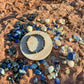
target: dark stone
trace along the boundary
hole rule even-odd
[[[33,21],[35,19],[36,15],[34,14],[28,14],[27,20],[28,18],[29,21]]]
[[[5,63],[2,63],[1,66],[4,70],[7,66]]]
[[[45,76],[48,75],[48,69],[46,69],[43,73]]]
[[[13,69],[14,74],[15,73],[19,72],[18,71],[18,70],[15,66]]]
[[[18,79],[17,77],[15,80],[16,83],[19,83],[20,81],[19,77]]]
[[[14,81],[12,77],[8,76],[7,79],[9,82],[14,83]]]

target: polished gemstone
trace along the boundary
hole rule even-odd
[[[56,84],[60,84],[60,79],[58,78],[56,78],[55,81]]]
[[[36,64],[32,64],[32,66],[31,64],[29,68],[32,69],[36,69],[37,67],[37,65]]]
[[[42,64],[46,62],[46,60],[41,60],[39,61],[41,65]]]
[[[40,75],[41,73],[41,71],[37,69],[36,68],[35,73],[36,75]]]
[[[45,75],[43,73],[41,76],[41,80],[44,80],[45,79]]]

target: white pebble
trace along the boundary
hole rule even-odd
[[[0,68],[0,72],[3,76],[5,74],[5,70],[2,68]]]
[[[54,78],[55,80],[56,76],[55,72],[54,72],[49,75],[53,76],[51,77]]]
[[[84,41],[79,41],[79,44],[84,45]]]
[[[24,74],[26,74],[26,71],[24,70],[19,69],[19,73]]]
[[[48,69],[48,72],[51,73],[54,71],[54,66],[50,66]]]
[[[54,74],[57,76],[55,77],[58,77],[58,73]]]
[[[34,29],[33,28],[32,26],[28,26],[27,29],[28,32],[30,32]]]
[[[61,46],[61,41],[57,39],[56,38],[55,43],[57,46]]]
[[[47,75],[47,77],[50,81],[52,78],[52,76],[51,75]]]
[[[69,54],[69,52],[73,52],[72,46],[71,48],[70,46],[67,50],[68,52]]]
[[[72,38],[69,38],[69,42],[73,41],[72,40]]]
[[[65,24],[65,19],[60,19],[59,18],[58,23],[63,24]]]
[[[45,23],[45,19],[42,19],[41,22],[42,24]]]
[[[48,24],[50,21],[50,19],[45,19],[45,23]]]
[[[70,67],[74,67],[74,61],[69,61],[68,59],[68,66]]]

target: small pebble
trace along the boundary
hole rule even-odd
[[[47,77],[50,81],[52,78],[52,76],[51,75],[47,75]]]
[[[68,59],[68,66],[70,67],[74,67],[74,61],[69,61]]]
[[[67,64],[67,61],[65,60],[61,62],[63,63],[61,64]]]
[[[4,75],[5,74],[5,70],[2,68],[0,68],[0,74]]]
[[[56,77],[56,76],[55,72],[54,72],[50,74],[53,79],[57,78]]]
[[[24,70],[19,69],[19,73],[22,74],[26,74],[26,71]]]
[[[72,60],[74,60],[74,56],[72,52],[69,52],[67,58],[67,59]]]
[[[40,75],[41,73],[41,71],[37,69],[36,68],[35,73],[36,75]]]
[[[59,23],[63,25],[65,24],[65,19],[59,19],[58,22]]]
[[[67,74],[70,74],[70,69],[69,68],[65,70],[66,75]]]
[[[39,22],[42,20],[40,18],[36,20]]]
[[[28,26],[27,29],[28,32],[31,32],[33,30],[32,26]]]
[[[73,41],[72,40],[72,38],[69,38],[69,42]]]
[[[37,65],[36,64],[32,64],[32,66],[31,64],[29,68],[32,69],[36,69],[37,67]]]
[[[41,65],[42,64],[46,62],[46,60],[41,60],[39,61]]]
[[[61,41],[59,40],[55,40],[55,43],[57,46],[61,46]]]
[[[41,76],[41,80],[44,80],[45,79],[45,75],[43,73]]]
[[[58,49],[58,46],[56,45],[53,46],[55,47],[53,48]]]
[[[48,72],[51,73],[54,71],[54,66],[50,66],[48,69]]]
[[[45,23],[48,24],[50,21],[50,19],[45,19]]]
[[[68,47],[67,52],[68,50],[68,54],[70,52],[74,52],[73,51],[72,47]]]
[[[55,81],[56,84],[60,84],[60,79],[58,78],[56,78]]]
[[[58,57],[65,60],[68,58],[61,56]]]
[[[38,82],[38,78],[36,77],[33,78],[33,83],[36,84]]]

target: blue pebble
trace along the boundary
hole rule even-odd
[[[11,37],[11,34],[9,33],[6,35],[9,37]]]
[[[34,84],[38,82],[38,78],[36,77],[34,77],[33,82]]]
[[[75,35],[73,33],[72,37],[75,38]]]
[[[15,43],[18,43],[19,41],[19,39],[15,39]]]
[[[20,30],[20,27],[18,27],[14,30],[16,31]]]
[[[15,66],[19,69],[20,67],[20,65]]]
[[[55,47],[53,48],[58,49],[58,46],[56,45],[53,46]]]
[[[7,66],[8,70],[9,69],[11,68],[11,64],[10,62]]]
[[[41,80],[44,80],[45,79],[45,75],[43,73],[41,76]]]
[[[54,40],[56,40],[60,37],[58,36],[56,36],[55,35]]]
[[[73,56],[74,57],[72,52],[70,52],[69,54],[68,52],[68,57],[67,57],[69,60],[73,60]]]
[[[56,84],[60,84],[60,79],[58,78],[56,78],[55,81]]]
[[[31,64],[29,68],[32,69],[36,69],[37,67],[37,65],[36,64],[32,64],[32,66]]]
[[[58,27],[58,24],[55,24],[55,27]]]
[[[49,27],[49,24],[46,24],[47,27]]]
[[[13,34],[13,37],[16,38],[18,37],[18,34]]]
[[[48,27],[47,30],[51,30],[52,29]]]
[[[20,35],[21,35],[21,31],[19,30],[17,30],[16,33]]]
[[[54,64],[56,65],[59,64],[59,60],[55,59],[57,60],[54,60]]]
[[[23,71],[25,66],[24,65],[20,65],[20,66]]]
[[[27,73],[28,70],[28,67],[30,66],[26,65],[24,68],[24,69]]]
[[[77,36],[75,36],[75,38],[78,42],[80,38]]]
[[[36,27],[36,30],[40,30],[40,28],[38,27]]]
[[[36,68],[35,73],[36,75],[40,75],[41,73],[41,71],[37,69]]]
[[[22,32],[25,32],[24,28],[23,30],[22,28]]]
[[[78,40],[74,40],[74,42],[78,42]]]
[[[41,60],[39,61],[41,65],[42,64],[46,62],[46,60]]]

